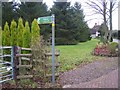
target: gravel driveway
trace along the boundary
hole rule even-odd
[[[116,57],[109,57],[108,59],[108,57],[102,60],[99,60],[84,66],[80,68],[77,68],[77,69],[66,72],[60,75],[60,84],[65,87],[82,88],[87,88],[88,86],[88,88],[92,87],[90,88],[99,87],[97,88],[101,87],[103,88],[107,87],[110,88],[114,87],[113,88],[118,86],[118,78],[117,74],[118,76],[118,70],[117,72],[118,66],[118,58]],[[114,85],[112,82],[110,81],[114,81]],[[108,83],[109,83],[109,85],[105,84]],[[109,78],[106,78],[107,77]]]

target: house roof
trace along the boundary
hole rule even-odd
[[[97,30],[98,31],[100,27],[100,25],[98,25],[95,23],[94,27],[91,29],[90,30],[91,34],[96,34]]]

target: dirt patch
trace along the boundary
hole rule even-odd
[[[113,70],[113,71],[106,75],[104,75],[99,78],[93,80],[89,82],[82,83],[78,84],[70,85],[68,86],[67,84],[67,88],[118,88],[118,70]],[[64,85],[64,87],[65,87],[65,86]]]
[[[62,86],[66,85],[70,85],[82,83],[88,82],[92,80],[96,79],[113,71],[114,69],[115,71],[118,67],[118,58],[116,57],[107,57],[101,60],[99,60],[84,66],[79,68],[74,69],[76,70],[71,70],[67,72],[61,74],[60,77],[60,83]]]

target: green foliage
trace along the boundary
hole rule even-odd
[[[82,11],[81,6],[80,4],[76,2],[74,5],[75,6],[70,6],[70,3],[68,2],[54,2],[54,4],[52,8],[51,7],[52,14],[53,12],[56,16],[56,40],[57,44],[68,44],[66,45],[70,44],[74,44],[72,43],[76,44],[80,41],[86,41],[88,40],[90,36],[90,32],[87,24],[84,20],[84,16],[85,17],[83,13],[83,9]]]
[[[101,25],[99,29],[100,34],[101,38],[100,36],[100,41],[104,43],[104,44],[108,43],[108,37],[107,39],[108,35],[108,28],[104,23],[102,24]]]
[[[16,10],[19,15],[19,17],[22,17],[24,21],[28,21],[31,27],[31,21],[32,23],[33,19],[41,16],[45,16],[48,15],[47,6],[45,3],[41,2],[22,2],[19,9],[18,7],[17,10]]]
[[[71,29],[72,21],[69,19],[67,18],[71,18],[72,19],[70,15],[68,10],[70,7],[70,3],[68,2],[54,2],[54,4],[52,8],[51,9],[52,13],[54,13],[56,18],[56,31],[55,29],[56,33],[56,40],[57,44],[63,44],[61,43],[65,44],[66,43],[62,41],[67,41],[66,45],[67,44],[70,43],[70,39],[72,42],[74,39],[72,33],[72,29],[71,31],[72,27]],[[58,41],[59,40],[61,41]]]
[[[49,16],[53,13],[55,14],[56,20],[56,39],[59,38],[63,38],[67,39],[70,44],[73,44],[70,42],[76,40],[76,42],[82,41],[80,42],[86,41],[90,38],[89,30],[88,26],[84,19],[85,17],[82,9],[80,4],[79,3],[75,3],[73,7],[72,5],[71,7],[70,2],[54,2],[54,4],[50,11],[48,8],[46,4],[42,2],[23,2],[19,5],[18,3],[18,7],[20,8],[15,8],[15,4],[9,3],[3,3],[3,16],[2,14],[3,20],[3,25],[7,20],[8,22],[9,26],[12,19],[16,20],[20,17],[24,18],[23,19],[23,22],[28,21],[31,28],[31,22],[32,22],[34,18],[36,18],[44,16]],[[41,35],[43,35],[46,40],[50,38],[51,34],[51,25],[41,25]],[[19,46],[23,45],[22,44],[20,37],[20,35],[18,35],[20,43],[18,43]],[[67,35],[68,36],[64,36],[64,30],[67,30],[65,31]],[[56,42],[61,44],[61,42],[60,41]]]
[[[3,33],[1,26],[0,28],[0,46],[2,46],[2,31]]]
[[[2,2],[2,26],[3,28],[6,22],[7,21],[9,25],[10,25],[10,24],[14,17],[15,20],[15,16],[17,16],[17,14],[15,13],[13,9],[15,9],[14,6],[13,4],[12,6],[12,2],[10,3],[6,2]],[[15,15],[15,14],[16,14],[16,15]]]
[[[56,45],[75,45],[79,43],[75,40],[72,40],[64,38],[57,38],[56,41]]]
[[[10,25],[10,24],[13,19],[17,21],[19,17],[22,17],[23,19],[23,21],[28,21],[31,27],[31,21],[32,23],[33,19],[41,16],[45,16],[49,15],[48,7],[47,7],[46,3],[40,2],[21,2],[21,4],[20,4],[16,2],[17,3],[9,2],[2,2],[2,22],[3,26],[1,27],[4,27],[6,21],[7,21],[9,25]],[[16,8],[16,6],[18,7],[20,8]]]
[[[118,43],[114,42],[112,42],[108,45],[109,51],[110,49],[111,54],[115,54],[116,53],[116,49],[118,49]]]
[[[3,46],[10,46],[11,39],[10,38],[10,34],[11,34],[7,21],[4,27],[3,36]]]
[[[72,15],[71,19],[72,17],[73,19],[72,24],[73,24],[71,28],[74,30],[72,30],[74,33],[74,37],[77,41],[84,42],[88,40],[89,40],[90,36],[90,31],[88,26],[84,19],[85,17],[83,11],[81,7],[81,6],[82,5],[77,2],[75,2],[74,6],[71,7],[70,12]]]
[[[23,35],[24,27],[22,18],[19,18],[18,22],[17,35],[17,46],[18,46],[22,47],[23,43]]]
[[[10,26],[11,36],[11,46],[17,45],[17,27],[16,29],[17,25],[17,24],[13,19]]]
[[[22,46],[26,48],[29,48],[30,47],[31,37],[30,29],[29,24],[27,21],[25,24],[25,28],[23,34],[23,45]]]
[[[10,30],[9,27],[9,26],[7,22],[6,23],[4,27],[3,36],[2,35],[3,39],[4,40],[1,40],[4,46],[11,46],[9,45],[13,46],[17,45],[17,46],[29,48],[31,43],[33,45],[39,43],[40,41],[40,28],[38,24],[36,19],[34,19],[33,23],[32,21],[31,33],[30,30],[29,23],[27,22],[25,23],[25,27],[24,27],[22,18],[19,18],[18,23],[18,27],[17,24],[13,19],[10,26]]]
[[[19,83],[20,83],[19,86],[21,86],[23,88],[37,88],[38,86],[39,85],[35,82],[29,79],[23,79],[25,80],[20,80]]]
[[[36,19],[34,19],[32,23],[31,30],[31,45],[35,44],[33,45],[35,45],[40,42],[40,28],[38,24]]]
[[[105,36],[101,36],[100,38],[100,42],[104,43],[104,44],[108,43],[108,41],[106,37]]]

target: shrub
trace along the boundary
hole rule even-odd
[[[10,46],[10,41],[11,43],[10,39],[11,41],[10,36],[10,31],[8,23],[6,22],[4,27],[3,36],[3,46]],[[10,51],[5,49],[3,52],[5,54],[10,54]]]
[[[38,84],[32,80],[28,79],[24,79],[19,81],[19,85],[23,88],[37,88],[38,86]]]
[[[110,53],[109,49],[108,48],[108,44],[106,44],[99,42],[96,46],[94,50],[94,54],[97,55],[109,55]]]
[[[30,47],[31,37],[30,29],[29,24],[28,22],[25,22],[25,28],[23,34],[23,47],[28,48]]]
[[[118,44],[119,43],[113,42],[109,44],[108,47],[111,53],[111,54],[115,54],[116,52],[117,47],[118,49]]]
[[[6,22],[4,27],[3,36],[3,46],[10,46],[10,30],[7,22]]]
[[[2,46],[2,28],[0,26],[0,46]]]
[[[34,76],[39,75],[41,77],[43,77],[45,69],[44,71],[44,66],[45,62],[44,64],[45,60],[45,51],[47,51],[49,47],[49,44],[48,46],[47,41],[46,43],[41,35],[40,40],[40,42],[36,43],[36,44],[31,46],[32,52],[33,57],[32,57],[34,60],[33,66],[34,70]],[[43,78],[43,80],[44,80],[44,79]]]
[[[16,26],[17,28],[17,23],[13,20],[11,23],[10,27],[11,35],[11,46],[17,45],[17,31]]]
[[[58,45],[74,45],[78,44],[78,41],[74,40],[69,40],[65,38],[56,38],[56,40],[55,44]]]
[[[110,43],[106,44],[102,43],[97,44],[97,45],[94,50],[94,54],[97,55],[117,55],[118,43],[114,42]]]
[[[90,36],[83,33],[82,32],[79,38],[79,41],[81,42],[85,42],[92,39],[91,38]]]
[[[31,30],[31,45],[32,45],[36,46],[34,45],[40,42],[40,28],[38,24],[36,19],[34,19],[32,23]]]
[[[17,46],[18,46],[22,47],[23,43],[23,35],[24,27],[22,18],[19,18],[18,22],[17,35]]]

